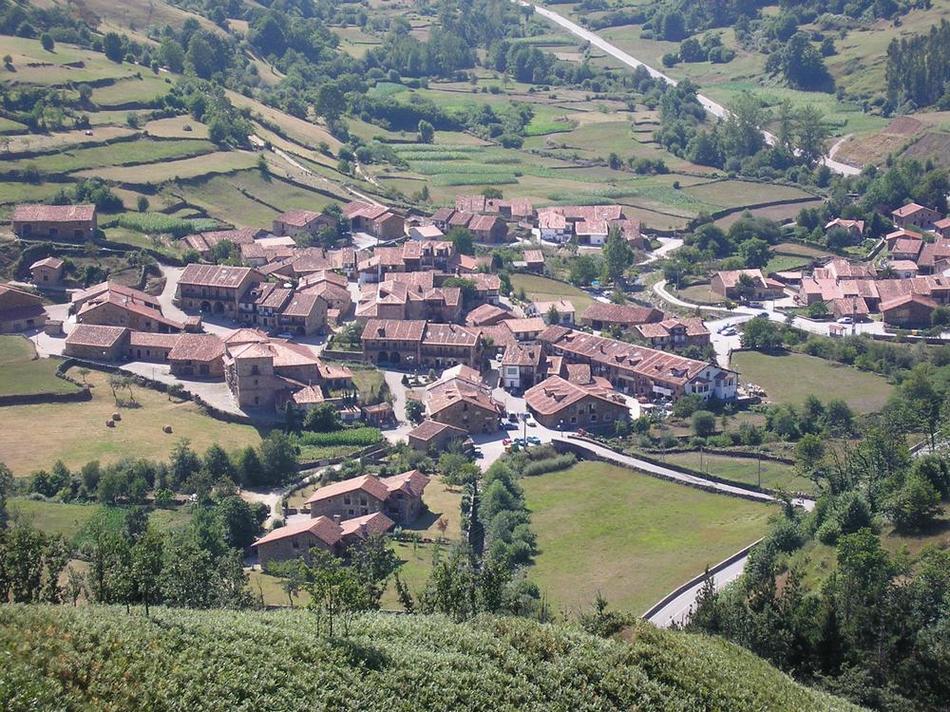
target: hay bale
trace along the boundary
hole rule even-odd
[[[118,412],[114,412],[111,417],[113,421],[117,422],[122,420],[122,418],[120,413]]]
[[[106,421],[106,426],[110,428],[114,428],[115,427],[115,423],[114,420],[110,420],[112,419]]]
[[[172,426],[168,424],[167,424],[163,426],[163,432],[169,434],[173,432]]]

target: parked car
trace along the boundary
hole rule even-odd
[[[526,419],[526,425],[529,427],[536,427],[537,423],[533,420],[529,419]]]
[[[762,318],[767,319],[769,318],[769,314],[767,311],[763,311],[758,313],[755,315],[755,318]]]
[[[843,316],[837,320],[838,323],[843,324],[853,324],[855,319],[851,316]]]
[[[508,446],[512,444],[512,442],[513,442],[511,438],[506,438],[504,439],[503,439],[502,443],[504,446]]]
[[[526,439],[528,444],[535,445],[540,445],[541,441],[539,437],[535,436],[528,436]]]

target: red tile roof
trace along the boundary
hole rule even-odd
[[[551,376],[525,392],[525,400],[528,407],[533,411],[542,415],[552,415],[562,411],[571,405],[589,396],[613,405],[625,404],[624,398],[610,387],[603,379],[596,379],[588,384],[573,383],[558,376]]]
[[[78,324],[75,328],[66,338],[65,343],[69,345],[88,346],[104,348],[113,347],[129,330],[124,327],[83,324]]]
[[[366,324],[362,333],[362,340],[377,340],[410,341],[421,342],[426,328],[426,322],[422,320],[369,319]]]
[[[306,503],[310,504],[348,493],[359,491],[364,492],[381,502],[385,502],[389,495],[390,491],[375,475],[364,475],[329,484],[319,488],[309,497]]]
[[[193,264],[186,266],[179,280],[179,284],[227,288],[238,288],[248,276],[254,274],[255,270],[245,267]]]
[[[300,519],[274,530],[258,540],[252,546],[256,547],[268,543],[299,535],[305,533],[309,533],[324,542],[328,547],[332,547],[338,543],[344,534],[341,526],[328,517],[321,516],[311,519]]]
[[[178,341],[169,353],[169,361],[181,361],[185,360],[209,362],[224,356],[224,342],[217,336],[213,334],[192,334],[186,333],[181,335]]]
[[[96,211],[96,206],[91,204],[63,205],[22,204],[15,207],[11,220],[15,222],[63,222],[92,221]]]
[[[582,319],[629,326],[633,325],[661,321],[664,316],[663,312],[653,307],[633,305],[621,305],[596,302],[588,307],[582,314]]]

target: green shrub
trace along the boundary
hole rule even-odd
[[[530,462],[522,469],[522,476],[535,476],[547,473],[566,469],[574,465],[576,461],[576,457],[572,452],[554,457]]]
[[[299,446],[331,447],[340,446],[368,447],[382,441],[380,429],[371,427],[359,427],[324,433],[310,432],[300,434],[297,438]]]

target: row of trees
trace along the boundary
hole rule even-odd
[[[58,460],[51,469],[34,472],[29,481],[29,492],[64,501],[98,501],[105,504],[129,503],[138,504],[144,503],[149,492],[154,492],[158,503],[169,502],[174,492],[205,494],[222,481],[253,487],[273,487],[290,480],[297,473],[297,452],[292,440],[284,434],[274,431],[256,448],[250,446],[230,454],[217,444],[211,445],[202,457],[192,449],[187,439],[180,439],[173,448],[168,462],[159,462],[141,458],[126,458],[107,465],[92,461],[74,471]]]

